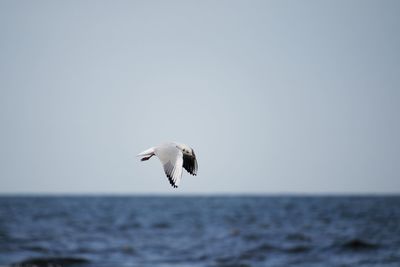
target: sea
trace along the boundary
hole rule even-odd
[[[0,196],[0,266],[60,267],[65,266],[88,267],[126,267],[130,266],[157,267],[203,267],[294,266],[298,267],[329,266],[400,266],[400,196],[231,196],[18,196]]]

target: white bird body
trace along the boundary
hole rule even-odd
[[[153,156],[157,156],[163,165],[164,171],[169,180],[170,184],[175,188],[179,187],[180,181],[182,176],[183,168],[188,172],[193,175],[197,175],[197,171],[198,167],[196,156],[193,149],[186,145],[173,142],[165,143],[156,147],[152,147],[136,155],[142,157],[141,161],[145,161],[149,159]]]

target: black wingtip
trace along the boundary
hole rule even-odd
[[[168,174],[166,174],[167,177],[170,184],[173,188],[178,188],[177,184],[176,186],[175,184],[172,178],[173,177]]]

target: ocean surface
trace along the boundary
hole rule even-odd
[[[0,266],[53,266],[106,267],[142,266],[146,267],[189,266],[199,267],[256,266],[393,266],[400,267],[400,197],[248,197],[233,196],[229,197],[51,197],[20,197],[2,196],[0,200]]]

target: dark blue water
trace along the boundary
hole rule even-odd
[[[0,197],[0,266],[156,266],[346,266],[400,266],[400,197]]]

